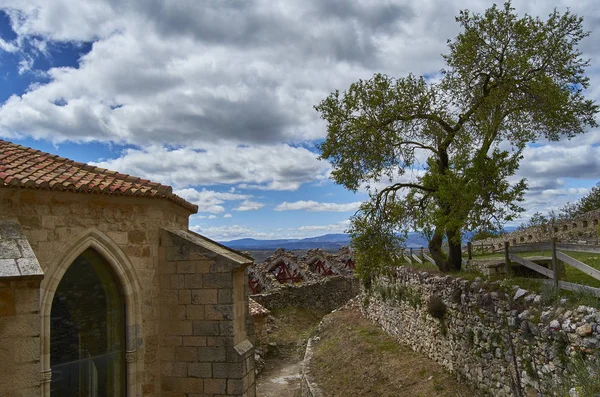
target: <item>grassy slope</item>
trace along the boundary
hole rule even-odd
[[[336,397],[385,396],[409,397],[428,396],[475,396],[473,390],[457,382],[455,378],[436,363],[419,353],[414,352],[408,347],[396,343],[394,339],[388,336],[377,326],[362,317],[358,308],[340,310],[328,316],[319,335],[319,339],[315,344],[314,357],[312,369],[318,383],[326,396]]]

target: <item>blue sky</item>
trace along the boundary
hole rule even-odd
[[[56,154],[172,185],[178,194],[200,206],[199,214],[191,218],[191,228],[212,238],[226,240],[246,237],[265,238],[291,238],[343,232],[366,192],[351,193],[329,181],[330,166],[317,158],[316,144],[325,138],[325,126],[312,107],[333,90],[346,88],[352,82],[380,71],[400,78],[410,72],[434,77],[443,65],[440,54],[446,51],[446,40],[459,32],[453,16],[465,8],[481,12],[492,3],[477,1],[392,0],[343,2],[339,0],[215,2],[179,1],[175,5],[157,0],[142,2],[43,0],[0,0],[0,138]],[[530,187],[522,221],[536,211],[548,211],[580,197],[600,179],[600,133],[596,130],[569,141],[557,143],[540,142],[530,146],[516,178],[527,177]],[[561,12],[568,8],[585,17],[585,26],[593,35],[582,44],[583,56],[592,59],[590,98],[600,100],[600,12],[591,1],[540,1],[514,1],[517,12],[544,16],[556,6]]]

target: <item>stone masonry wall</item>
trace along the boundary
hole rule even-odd
[[[167,397],[205,396],[255,396],[254,350],[248,339],[246,321],[252,318],[248,315],[247,284],[244,269],[240,265],[165,230],[161,237],[161,247],[165,260],[160,270],[160,283],[163,308],[161,332],[161,348],[162,396]],[[235,291],[239,288],[241,292],[237,300]]]
[[[263,294],[251,295],[254,300],[270,310],[290,306],[301,308],[312,308],[321,309],[329,312],[341,306],[360,292],[359,284],[357,279],[342,277],[329,277],[310,284],[284,285],[279,289]]]
[[[0,390],[7,395],[16,396],[38,396],[40,392],[39,382],[40,362],[40,332],[39,309],[39,280],[34,281],[0,281],[0,336],[0,357],[2,361],[0,365]]]
[[[514,380],[518,379],[522,386],[551,394],[557,390],[561,381],[573,379],[574,357],[583,357],[586,364],[597,371],[600,354],[600,313],[597,309],[581,306],[574,310],[568,310],[561,306],[544,306],[542,296],[502,286],[501,282],[485,283],[479,279],[472,281],[400,267],[394,281],[385,278],[374,282],[368,294],[363,293],[362,308],[366,316],[381,325],[384,330],[401,342],[427,355],[448,369],[495,396],[513,396]],[[441,301],[446,311],[441,320],[432,316],[440,306]]]
[[[133,360],[137,360],[137,371],[136,378],[144,396],[158,395],[160,388],[160,370],[158,356],[160,302],[158,273],[159,261],[158,252],[160,228],[165,227],[187,229],[190,212],[169,201],[147,198],[119,197],[48,191],[39,192],[32,189],[2,188],[0,192],[0,218],[17,219],[21,226],[44,272],[48,274],[55,258],[69,248],[69,244],[86,230],[96,228],[113,240],[129,258],[141,287],[140,296],[142,324],[136,324],[138,346]],[[31,320],[30,332],[36,333],[35,328],[39,329],[39,314],[36,321]],[[38,295],[32,294],[32,298],[37,302],[40,294],[38,289]],[[40,380],[39,367],[34,379]],[[33,307],[34,303],[30,302],[26,304]]]

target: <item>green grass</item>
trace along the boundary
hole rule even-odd
[[[560,276],[560,280],[593,287],[600,288],[600,281],[565,263],[565,272]],[[574,304],[580,304],[590,306],[600,307],[600,299],[592,296],[591,294],[583,292],[573,292],[561,290],[561,295],[567,297]],[[600,271],[600,254],[585,252],[561,251],[565,254]],[[508,280],[511,285],[516,285],[522,288],[533,291],[541,292],[544,288],[543,284],[531,278],[519,277],[512,277]],[[492,281],[505,279],[506,277],[502,275],[487,277],[476,271],[463,270],[451,274],[467,279],[472,280],[478,277],[486,278]],[[415,261],[411,264],[403,263],[411,268],[430,271],[439,272],[436,266],[427,262],[420,264]],[[504,253],[500,252],[475,255],[474,251],[474,260],[489,259],[504,259]],[[534,256],[538,256],[551,257],[551,251],[536,251],[515,253],[519,256],[526,258]],[[539,278],[545,278],[541,274]]]
[[[590,276],[571,266],[565,264],[565,274],[559,278],[563,281],[566,281],[574,283],[587,285],[593,287],[600,288],[600,280],[597,280]],[[594,253],[582,252],[562,251],[567,255],[596,269],[600,270],[600,254]],[[525,258],[535,256],[542,256],[551,257],[551,251],[538,251],[517,253],[517,255]],[[483,259],[496,258],[503,259],[504,257],[503,253],[500,254],[489,254],[477,256],[474,256],[474,259]]]

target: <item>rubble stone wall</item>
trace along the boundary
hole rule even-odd
[[[495,250],[503,249],[505,240],[509,242],[511,246],[528,243],[539,242],[548,242],[555,236],[559,241],[580,242],[590,244],[598,244],[599,229],[600,221],[600,209],[598,209],[584,214],[571,220],[562,220],[555,223],[549,223],[543,226],[531,227],[524,230],[515,231],[499,237],[473,241],[474,250],[482,244],[488,248],[492,245]]]
[[[373,282],[369,293],[363,292],[362,309],[366,316],[382,326],[384,330],[399,341],[428,356],[448,369],[495,396],[513,396],[514,379],[518,379],[523,387],[549,393],[558,389],[561,380],[573,378],[574,357],[595,358],[596,362],[584,361],[589,368],[598,368],[600,337],[600,313],[597,309],[583,306],[571,311],[562,306],[544,306],[542,296],[522,290],[512,290],[499,282],[487,283],[479,279],[472,281],[400,267],[395,280],[381,279]],[[442,319],[433,318],[431,312]]]
[[[360,292],[358,280],[353,278],[337,277],[329,277],[310,284],[284,285],[280,288],[263,294],[252,295],[253,299],[270,310],[290,306],[301,308],[321,309],[329,312],[341,306]]]

